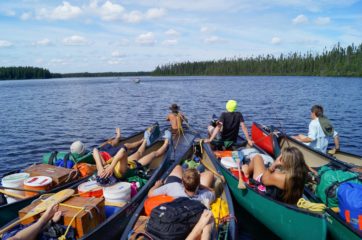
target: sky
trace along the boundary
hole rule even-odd
[[[47,68],[52,72],[60,73],[83,72],[104,72],[111,71],[118,72],[151,71],[160,65],[179,62],[227,59],[272,54],[276,56],[293,52],[305,52],[320,53],[326,48],[330,49],[339,42],[343,47],[352,44],[358,45],[362,43],[362,2],[357,0],[222,0],[70,0],[66,1],[48,0],[0,0],[0,66],[31,66]]]

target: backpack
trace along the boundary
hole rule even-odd
[[[362,231],[362,185],[354,183],[344,183],[339,186],[338,192],[338,198],[340,211],[339,213],[343,220],[344,220],[348,223],[350,223],[353,227]]]
[[[328,207],[337,207],[338,205],[337,192],[338,188],[342,183],[347,182],[353,182],[358,183],[359,174],[347,171],[338,170],[334,170],[327,166],[323,166],[318,172],[320,179],[316,189],[316,196],[320,198]]]
[[[202,213],[206,208],[201,202],[196,200],[192,200],[186,197],[181,197],[174,200],[174,201],[162,204],[152,210],[151,213],[150,218],[146,226],[146,230],[149,235],[155,240],[182,240],[186,238],[198,221]]]

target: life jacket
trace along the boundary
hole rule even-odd
[[[157,240],[184,240],[192,230],[200,218],[202,213],[206,208],[201,202],[196,200],[192,200],[186,197],[181,197],[171,202],[162,204],[153,209],[151,213],[150,218],[146,226],[146,230],[148,234],[152,236],[152,239]]]

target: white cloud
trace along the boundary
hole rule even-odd
[[[112,57],[117,57],[122,58],[120,57],[125,57],[125,54],[121,53],[122,52],[115,50],[117,51],[113,51],[111,54]]]
[[[39,40],[34,43],[33,44],[33,45],[42,46],[47,46],[51,44],[51,41],[49,39],[45,38],[46,39]]]
[[[68,37],[63,39],[63,43],[66,45],[84,45],[88,43],[88,41],[83,37],[75,35]]]
[[[123,15],[123,19],[127,22],[132,23],[137,23],[143,20],[143,16],[141,12],[137,11],[133,11],[131,12]]]
[[[292,20],[293,24],[303,24],[308,23],[308,19],[305,15],[301,14],[302,15],[299,15],[295,18]]]
[[[166,35],[172,37],[177,37],[181,34],[180,33],[173,29],[169,29],[169,30],[165,32]]]
[[[280,44],[281,43],[281,39],[278,37],[274,37],[271,39],[271,43],[275,45]]]
[[[224,42],[226,41],[217,36],[209,36],[211,37],[206,37],[204,40],[204,42],[210,44],[215,43],[219,43]]]
[[[162,45],[169,46],[173,46],[178,44],[178,40],[176,39],[169,39],[164,41],[163,40]]]
[[[136,42],[142,45],[154,45],[156,42],[154,34],[151,32],[147,32],[149,33],[142,34],[137,37]]]
[[[109,60],[106,62],[110,65],[117,65],[121,64],[121,61],[119,60],[115,60],[111,59],[113,60]]]
[[[166,10],[162,8],[152,8],[150,9],[146,12],[145,17],[148,19],[154,19],[163,17],[166,13]]]
[[[200,32],[205,33],[211,32],[211,30],[207,27],[204,26],[200,28]]]
[[[69,2],[65,1],[64,0],[63,5],[58,6],[54,9],[53,10],[49,10],[45,8],[39,9],[41,10],[37,12],[37,19],[41,19],[60,20],[66,20],[70,19],[75,18],[82,14],[82,9],[79,7],[71,5]]]
[[[5,16],[11,17],[16,16],[16,12],[13,10],[6,10],[4,11],[3,11]]]
[[[317,25],[326,25],[330,23],[330,18],[328,17],[318,17],[315,22]]]
[[[13,43],[10,42],[5,40],[0,40],[0,48],[4,48],[13,46]]]
[[[108,1],[107,1],[100,7],[99,12],[100,15],[102,20],[110,21],[120,19],[122,18],[122,15],[124,11],[124,7],[122,5],[118,4],[113,4],[112,2]]]
[[[56,59],[51,59],[50,61],[50,65],[67,65],[69,62],[67,60],[63,59],[54,58]]]
[[[30,12],[27,12],[23,13],[20,17],[21,20],[25,20],[24,21],[29,19],[32,18],[32,14]]]

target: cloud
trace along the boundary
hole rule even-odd
[[[36,18],[40,20],[42,19],[59,20],[66,20],[70,19],[75,18],[82,14],[82,9],[76,6],[71,5],[69,2],[65,1],[64,0],[63,5],[58,6],[54,9],[53,10],[49,10],[45,8],[39,9],[41,10],[37,12],[37,16]]]
[[[226,41],[217,36],[209,36],[211,37],[206,37],[204,40],[204,42],[209,44],[218,43],[224,42]]]
[[[318,17],[315,21],[316,24],[319,25],[326,25],[330,23],[330,18],[328,17]]]
[[[111,54],[112,57],[118,57],[119,58],[127,56],[126,55],[122,53],[121,52],[116,50],[117,51],[113,51]]]
[[[67,61],[68,60],[58,58],[54,58],[56,59],[51,59],[50,61],[50,65],[66,65],[70,63]]]
[[[302,15],[299,15],[295,18],[292,20],[293,24],[303,24],[308,23],[308,19],[305,15],[301,14]]]
[[[165,32],[165,34],[168,36],[173,37],[177,37],[181,34],[180,33],[173,29],[170,29]]]
[[[169,46],[173,46],[178,44],[178,40],[176,39],[169,39],[164,41],[163,40],[162,45]]]
[[[2,11],[5,16],[10,17],[16,16],[16,12],[14,10],[8,9],[10,10],[6,10]]]
[[[110,65],[118,65],[122,63],[122,61],[118,60],[110,59],[112,60],[109,60],[106,62]]]
[[[155,19],[163,17],[165,14],[166,16],[166,10],[162,8],[153,8],[149,9],[146,13],[145,16],[147,19]]]
[[[124,11],[124,7],[122,5],[118,4],[113,4],[112,2],[108,1],[107,1],[100,7],[99,12],[100,15],[102,20],[109,21],[120,19],[121,19]],[[95,3],[96,8],[97,8],[97,4]]]
[[[154,45],[156,42],[154,34],[151,32],[146,33],[142,34],[137,37],[136,42],[142,45]]]
[[[46,39],[39,40],[33,43],[33,45],[42,46],[47,46],[51,45],[51,41],[49,39],[45,38]]]
[[[278,37],[274,37],[271,39],[271,43],[275,45],[277,45],[281,43],[281,39]]]
[[[132,23],[137,23],[143,20],[143,16],[141,12],[137,11],[133,11],[131,12],[123,15],[123,19],[127,22]]]
[[[32,13],[28,12],[23,13],[20,17],[21,20],[25,20],[24,21],[29,19],[32,18]]]
[[[0,48],[5,48],[13,46],[13,43],[10,42],[5,40],[0,40]]]
[[[83,37],[75,35],[68,37],[63,39],[63,43],[66,45],[84,45],[88,43],[88,41]]]
[[[212,32],[210,31],[212,30],[207,27],[204,26],[200,28],[200,32],[205,33]]]

